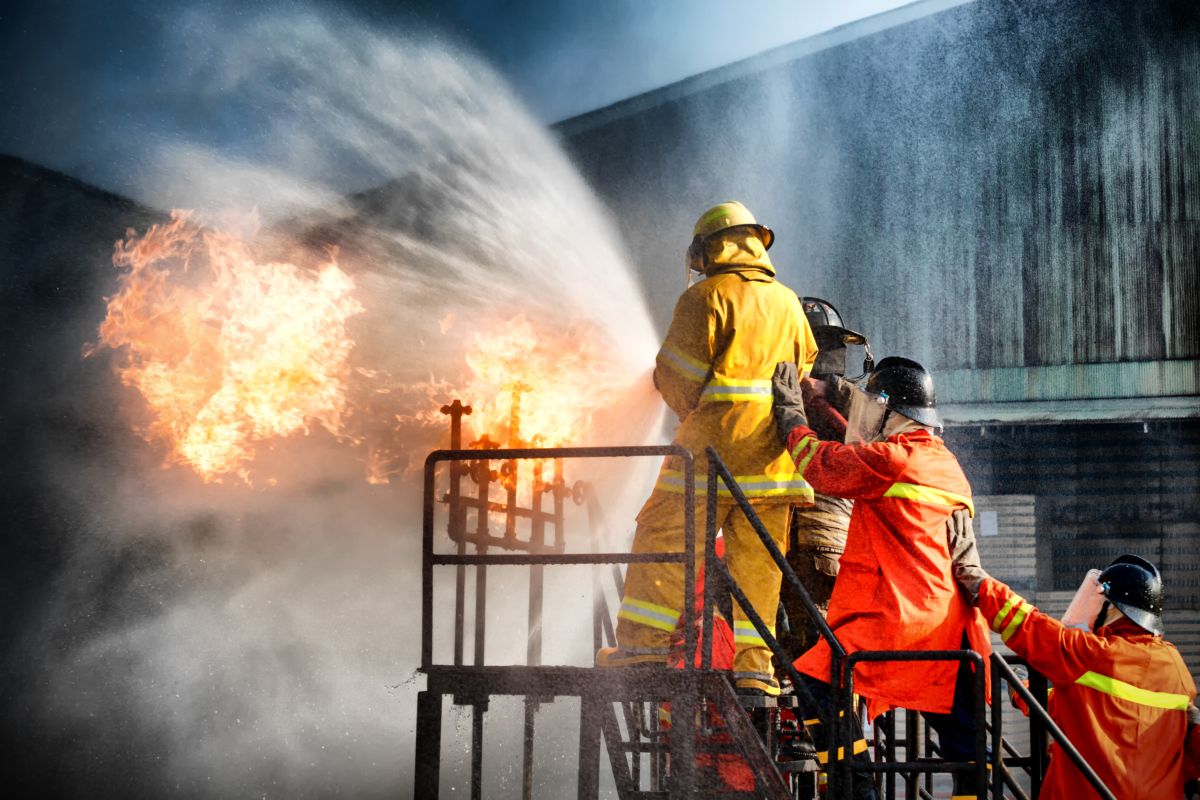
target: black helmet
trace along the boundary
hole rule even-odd
[[[868,377],[865,389],[870,394],[886,394],[888,408],[923,425],[939,430],[943,428],[942,420],[936,408],[936,398],[932,376],[922,365],[909,359],[893,356],[882,359]]]
[[[802,307],[810,326],[814,330],[824,327],[843,327],[843,322],[839,313],[831,303],[820,298],[806,296],[801,298]]]
[[[1126,554],[1118,557],[1101,573],[1099,580],[1102,585],[1107,600],[1138,626],[1155,635],[1163,635],[1162,613],[1163,605],[1163,594],[1161,576],[1154,564],[1135,555]]]
[[[867,338],[862,334],[844,327],[839,312],[828,301],[814,297],[801,297],[802,307],[814,337],[819,352],[812,370],[813,376],[826,375],[846,376],[847,346],[858,346],[864,348],[864,360],[862,370],[855,379],[870,372],[874,364]]]

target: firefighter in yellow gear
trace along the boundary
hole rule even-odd
[[[696,224],[687,257],[690,269],[705,275],[679,298],[667,336],[656,358],[655,383],[666,403],[682,420],[674,440],[694,454],[696,473],[697,556],[702,556],[707,466],[704,450],[710,444],[720,454],[780,549],[786,550],[789,511],[792,505],[812,505],[813,493],[780,443],[772,415],[772,378],[777,361],[792,361],[806,375],[816,358],[817,348],[797,295],[775,279],[775,270],[767,253],[775,235],[738,202],[725,202],[706,211]],[[596,657],[601,666],[665,661],[671,634],[683,610],[683,570],[680,564],[630,564],[617,623],[618,647],[602,650]],[[717,521],[726,542],[728,568],[758,615],[773,627],[779,599],[781,573],[723,483],[719,485]],[[682,551],[684,518],[682,464],[670,456],[663,463],[654,490],[639,513],[633,547],[635,553]],[[779,694],[767,645],[735,602],[733,626],[735,642],[734,675],[738,689]]]

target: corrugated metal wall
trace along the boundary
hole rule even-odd
[[[801,292],[828,297],[886,353],[908,354],[941,371],[1154,361],[1157,380],[1138,381],[1133,394],[1117,394],[1090,373],[1034,372],[998,399],[983,381],[950,381],[943,401],[959,402],[1192,394],[1200,368],[1200,299],[1196,296],[1200,253],[1200,28],[1195,4],[1177,2],[992,2],[981,0],[658,105],[644,97],[630,115],[593,127],[573,122],[568,146],[612,208],[640,264],[654,314],[664,324],[680,288],[678,267],[696,213],[713,202],[738,196],[779,233],[773,254],[783,280]]]
[[[679,291],[682,254],[697,212],[717,201],[740,197],[778,233],[772,255],[783,281],[802,293],[826,297],[874,341],[876,355],[908,354],[935,369],[941,403],[1079,402],[1085,420],[1088,401],[1125,399],[1135,415],[1143,398],[1196,397],[1200,384],[1200,3],[1171,0],[981,0],[769,68],[689,94],[677,87],[663,103],[650,96],[569,126],[568,145],[616,217],[639,264],[651,309],[664,327]],[[985,511],[996,515],[997,537],[983,541],[985,563],[1057,612],[1058,593],[1073,591],[1084,571],[1131,550],[1159,562],[1168,586],[1168,621],[1193,670],[1200,674],[1200,640],[1192,620],[1200,608],[1200,420],[964,427],[947,431]]]

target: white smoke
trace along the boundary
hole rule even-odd
[[[130,434],[121,452],[61,459],[52,466],[68,507],[85,509],[35,647],[45,669],[38,705],[47,725],[68,731],[97,770],[136,770],[139,790],[204,795],[322,796],[336,792],[365,795],[406,793],[411,783],[420,613],[420,494],[411,476],[385,487],[366,485],[358,455],[321,434],[281,443],[258,467],[279,478],[279,489],[204,484],[181,468],[159,470],[153,449]],[[502,82],[471,54],[423,35],[384,34],[348,19],[295,11],[248,17],[191,12],[174,31],[175,70],[163,83],[215,115],[236,112],[243,146],[230,151],[186,138],[150,139],[137,173],[143,196],[159,206],[219,211],[255,206],[285,244],[303,236],[307,247],[336,232],[343,268],[354,275],[367,309],[356,333],[358,359],[398,381],[456,380],[471,332],[521,313],[542,329],[591,329],[613,359],[604,377],[636,388],[602,436],[611,444],[641,444],[655,427],[659,403],[640,378],[652,362],[655,336],[627,258],[605,214],[547,132],[528,117]],[[590,659],[589,597],[575,590],[569,598],[548,597],[547,659]],[[654,466],[645,463],[617,479],[573,466],[580,474],[630,491],[606,510],[623,537]],[[524,624],[524,577],[496,572],[494,613]],[[493,621],[489,639],[500,660],[523,655],[523,633]],[[470,741],[461,713],[446,721],[447,771],[463,767],[461,740]],[[489,797],[519,793],[521,775],[489,767]],[[443,431],[405,443],[414,461],[446,441]],[[349,172],[370,192],[346,199],[339,189]],[[538,782],[572,768],[559,753]]]

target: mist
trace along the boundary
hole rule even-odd
[[[142,398],[114,375],[122,353],[104,350],[82,359],[116,284],[101,247],[94,262],[73,266],[100,290],[74,301],[49,340],[22,339],[30,363],[68,359],[7,409],[42,419],[29,444],[30,516],[55,550],[53,580],[41,585],[10,659],[23,687],[20,716],[39,752],[30,769],[53,763],[42,784],[64,795],[316,796],[406,794],[411,784],[420,609],[419,464],[428,450],[448,444],[448,422],[429,419],[467,383],[466,353],[476,339],[522,315],[540,331],[588,340],[594,386],[620,389],[609,419],[597,419],[588,443],[637,444],[655,438],[662,406],[647,382],[657,340],[617,231],[553,140],[478,57],[430,36],[382,32],[347,17],[293,9],[247,16],[187,11],[164,33],[173,102],[239,118],[250,146],[218,146],[180,131],[143,137],[143,153],[131,168],[137,196],[158,210],[129,213],[129,226],[141,231],[170,207],[210,214],[257,211],[263,224],[254,242],[305,266],[324,246],[333,245],[366,310],[353,321],[355,369],[370,376],[352,414],[353,438],[317,429],[260,447],[248,480],[205,484],[184,465],[165,466],[165,444],[137,436],[147,412]],[[547,658],[587,664],[591,656],[589,602],[575,591],[569,599],[548,602]],[[626,547],[634,512],[653,479],[651,464],[613,474],[572,467],[568,480],[589,479],[612,489],[613,546]],[[523,637],[493,626],[489,663],[524,657]],[[495,614],[524,606],[522,576],[497,577]],[[489,797],[520,793],[520,769],[490,774]],[[540,788],[558,786],[574,765],[556,756],[536,775]],[[383,453],[391,483],[369,485],[364,462]],[[454,713],[445,728],[449,779],[457,763]],[[569,725],[570,709],[548,707],[549,724]],[[338,189],[349,174],[365,191],[348,196]],[[503,736],[504,714],[492,713],[489,723]],[[140,83],[124,88],[130,93],[163,91]]]

